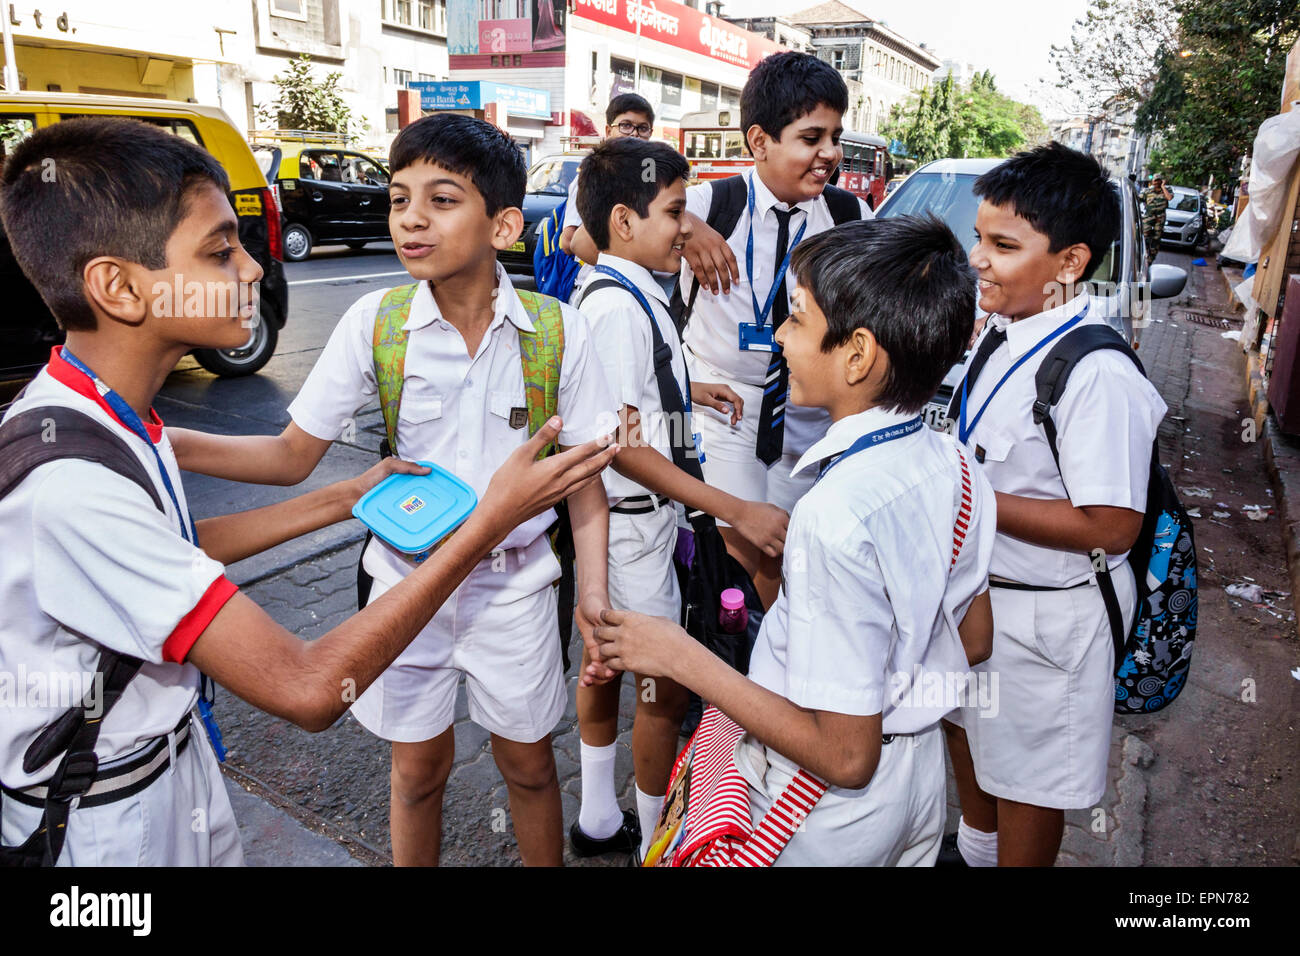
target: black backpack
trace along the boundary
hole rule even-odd
[[[712,228],[725,238],[730,238],[748,205],[748,194],[746,180],[741,174],[712,182],[710,205],[705,221]],[[851,192],[828,184],[822,191],[836,226],[861,219],[861,208],[857,197]],[[690,317],[700,286],[699,277],[693,277],[689,294],[686,300],[682,299],[680,283],[675,284],[670,311],[679,331],[683,330]]]
[[[1186,681],[1198,619],[1197,558],[1193,528],[1165,468],[1159,463],[1158,444],[1153,445],[1143,523],[1127,560],[1135,575],[1138,606],[1131,629],[1125,634],[1120,607],[1108,567],[1104,565],[1096,576],[1106,607],[1116,653],[1115,711],[1119,714],[1152,713],[1165,707],[1179,695]],[[1121,335],[1108,326],[1093,324],[1074,329],[1062,337],[1046,355],[1035,376],[1036,400],[1033,406],[1034,422],[1042,426],[1059,469],[1056,429],[1049,410],[1061,399],[1071,371],[1083,356],[1104,349],[1116,350],[1128,357],[1145,377],[1145,367]]]
[[[65,840],[72,800],[88,791],[97,777],[98,761],[94,749],[105,718],[142,665],[142,660],[103,648],[96,669],[103,679],[103,696],[97,719],[87,719],[92,700],[68,709],[35,739],[23,756],[23,770],[31,774],[64,752],[49,782],[42,825],[19,846],[0,848],[0,866],[33,867],[55,865]],[[94,461],[136,483],[147,492],[159,511],[166,511],[154,484],[134,453],[121,439],[91,417],[62,406],[42,406],[22,412],[0,426],[0,500],[6,496],[34,469],[50,461],[70,458]]]

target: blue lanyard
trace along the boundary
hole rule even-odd
[[[1019,359],[1015,362],[995,385],[969,425],[967,425],[968,385],[968,378],[964,377],[962,383],[962,399],[959,415],[959,438],[962,444],[966,444],[975,427],[998,391],[1019,367],[1047,344],[1078,324],[1086,316],[1089,304],[1085,304],[1083,311],[1044,337]]]
[[[93,371],[83,363],[64,346],[60,355],[68,364],[90,378],[121,422],[146,443],[155,456],[163,483],[180,521],[182,537],[192,544],[197,544],[197,533],[192,516],[188,516],[190,524],[188,532],[185,525],[186,516],[182,512],[171,479],[158,451],[139,416],[121,396],[103,383]]]
[[[773,283],[765,303],[761,308],[756,297],[754,286],[753,224],[756,202],[753,177],[758,174],[754,173],[750,176],[748,192],[748,209],[749,219],[746,252],[746,266],[751,288],[751,296],[756,325],[761,329],[771,311],[777,293],[788,268],[793,251],[802,238],[807,226],[807,213],[805,212],[804,220],[794,238],[789,244],[784,259],[774,274]]]
[[[621,285],[633,296],[652,322],[657,322],[653,309],[643,293],[630,279],[612,267],[597,263],[593,271],[607,275]],[[681,392],[681,386],[674,377],[674,382],[678,384],[679,394],[683,405],[689,411]]]
[[[868,448],[874,447],[912,434],[922,428],[924,423],[921,417],[917,417],[906,422],[876,430],[860,437],[844,452],[828,463],[820,472],[816,481],[820,481],[832,467],[850,457]]]

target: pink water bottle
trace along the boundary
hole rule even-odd
[[[744,594],[740,589],[730,588],[722,591],[720,597],[721,608],[719,615],[719,623],[723,631],[729,633],[740,633],[746,631],[748,624],[748,613],[745,604]]]

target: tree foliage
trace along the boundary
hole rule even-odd
[[[1052,47],[1050,57],[1059,74],[1056,86],[1072,94],[1075,101],[1072,111],[1092,116],[1104,116],[1127,111],[1145,100],[1156,78],[1160,61],[1167,50],[1174,49],[1178,18],[1175,0],[1092,0],[1084,18],[1075,21],[1068,44]]]
[[[288,63],[287,69],[273,79],[278,91],[275,101],[257,107],[258,115],[265,121],[273,123],[279,128],[341,133],[345,135],[355,135],[364,129],[366,123],[359,117],[354,117],[338,88],[338,83],[342,76],[339,72],[329,72],[322,81],[313,75],[311,58],[307,53]]]
[[[884,136],[902,140],[907,152],[921,162],[942,158],[979,157],[1004,157],[1020,147],[1047,140],[1047,128],[1035,107],[1014,101],[997,90],[993,73],[986,71],[975,75],[968,87],[955,83],[950,75],[934,86],[923,88],[905,104],[895,104],[882,131]]]
[[[1178,0],[1177,43],[1162,52],[1159,70],[1149,96],[1138,111],[1138,131],[1153,135],[1158,141],[1152,153],[1151,168],[1162,171],[1174,181],[1190,185],[1205,185],[1212,175],[1216,182],[1235,181],[1242,157],[1249,153],[1260,122],[1279,110],[1286,55],[1300,36],[1300,6],[1293,0]]]

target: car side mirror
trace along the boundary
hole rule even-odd
[[[1183,291],[1188,277],[1187,272],[1183,268],[1166,264],[1151,264],[1149,272],[1149,288],[1152,299],[1162,299],[1175,297]]]

